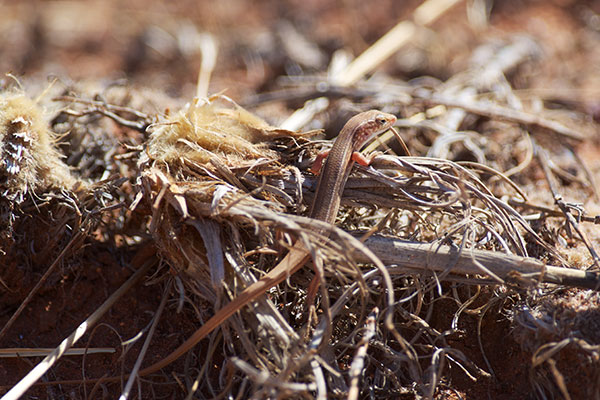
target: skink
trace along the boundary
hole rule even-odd
[[[343,189],[355,161],[363,165],[368,165],[369,161],[359,151],[365,143],[373,137],[389,130],[396,121],[396,116],[375,110],[371,110],[359,114],[351,118],[343,127],[328,154],[323,167],[321,167],[325,154],[318,155],[314,168],[315,172],[320,171],[316,192],[310,211],[310,217],[333,224],[340,206]],[[265,275],[245,289],[234,299],[222,308],[190,337],[175,350],[162,360],[140,371],[138,375],[143,376],[157,371],[171,363],[187,352],[208,334],[236,312],[303,267],[310,257],[308,250],[298,240],[281,262]]]

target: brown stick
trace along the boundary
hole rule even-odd
[[[401,269],[417,272],[426,271],[443,272],[447,270],[454,274],[470,274],[487,275],[479,265],[482,265],[495,275],[505,280],[514,280],[516,276],[543,282],[596,290],[600,287],[600,273],[552,266],[546,265],[537,259],[506,254],[498,252],[481,250],[465,250],[461,252],[448,246],[425,243],[403,241],[398,239],[378,236],[373,236],[364,243],[387,265],[395,265]],[[369,262],[363,255],[357,252],[354,256],[357,262]]]

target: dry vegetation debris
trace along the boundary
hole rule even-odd
[[[514,88],[510,77],[544,57],[534,40],[520,35],[501,41],[476,48],[468,69],[443,82],[432,78],[403,82],[381,73],[347,86],[317,76],[247,101],[258,111],[267,103],[305,101],[304,133],[274,127],[222,94],[195,100],[173,112],[155,113],[142,107],[144,95],[141,91],[110,88],[100,93],[71,88],[54,97],[62,109],[44,119],[37,103],[12,89],[5,89],[0,100],[0,149],[3,159],[0,174],[3,263],[14,270],[32,243],[49,243],[38,227],[51,225],[52,245],[66,250],[54,255],[53,265],[83,247],[85,237],[92,234],[95,241],[140,249],[135,266],[156,267],[150,282],[164,285],[163,301],[153,320],[157,324],[171,294],[178,293],[178,309],[190,304],[200,322],[206,320],[269,270],[298,239],[310,250],[313,263],[236,314],[208,336],[199,354],[186,363],[184,388],[203,396],[236,395],[245,397],[316,396],[395,398],[401,395],[440,397],[453,393],[457,374],[473,382],[491,381],[503,349],[494,336],[482,334],[487,319],[510,321],[513,339],[531,356],[530,383],[538,396],[598,396],[597,384],[581,389],[563,370],[575,360],[580,371],[597,383],[600,359],[596,289],[600,283],[596,236],[588,227],[599,222],[598,216],[586,212],[586,206],[598,202],[596,172],[587,168],[577,149],[598,135],[598,126],[580,113],[558,107],[551,109],[537,96]],[[369,148],[383,150],[368,168],[356,166],[347,184],[336,227],[301,216],[314,197],[316,178],[307,170],[314,155],[328,144],[310,138],[319,132],[310,128],[374,107],[404,117],[397,121],[411,156],[385,135]],[[17,284],[4,271],[0,276],[6,288]],[[172,379],[168,376],[152,376],[154,384]],[[55,146],[63,146],[68,157],[66,163]],[[161,261],[147,248],[156,246]],[[316,108],[313,99],[328,98]]]

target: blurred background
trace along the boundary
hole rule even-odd
[[[218,59],[210,84],[210,93],[226,90],[228,95],[241,103],[247,96],[275,88],[279,76],[324,73],[335,51],[344,50],[356,56],[401,20],[410,18],[420,1],[363,0],[270,0],[178,1],[97,1],[0,1],[0,71],[42,80],[55,76],[65,80],[101,80],[108,84],[124,79],[135,85],[160,89],[173,97],[193,97],[201,59],[199,44],[202,34],[211,34],[218,46]],[[444,80],[463,69],[476,45],[487,40],[498,40],[516,34],[527,34],[535,38],[547,57],[553,61],[524,76],[538,75],[528,87],[566,88],[570,91],[598,87],[600,76],[600,2],[563,0],[541,1],[502,0],[471,0],[459,2],[387,61],[381,69],[397,78],[408,79],[424,76],[432,76]],[[598,103],[588,105],[594,113]],[[584,102],[594,102],[583,93]]]

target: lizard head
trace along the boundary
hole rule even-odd
[[[356,127],[353,140],[353,150],[356,151],[360,150],[365,143],[375,136],[380,134],[391,128],[397,119],[394,115],[375,110],[371,110],[359,114],[351,119],[356,119]]]

